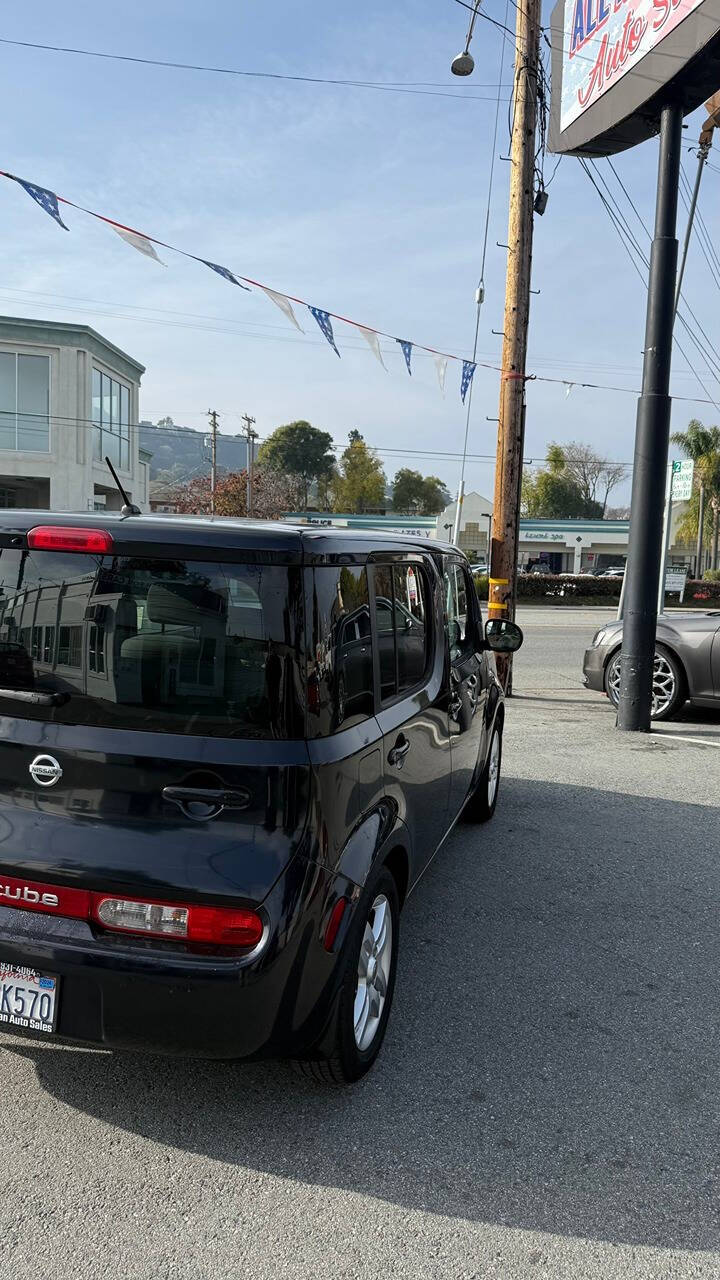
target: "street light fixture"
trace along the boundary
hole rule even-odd
[[[452,60],[451,67],[451,71],[455,76],[465,77],[471,75],[474,69],[474,60],[467,47],[463,52],[459,54]]]

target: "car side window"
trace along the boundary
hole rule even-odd
[[[451,661],[455,662],[469,655],[474,649],[472,597],[470,593],[474,588],[467,572],[462,565],[452,560],[446,560],[444,574],[445,620]]]
[[[374,565],[375,613],[380,672],[381,701],[387,701],[418,686],[424,679],[430,659],[430,630],[428,625],[430,590],[426,572],[420,565],[400,563],[391,565]]]
[[[312,629],[308,649],[308,736],[313,737],[325,736],[354,725],[374,714],[373,676],[367,572],[364,566],[318,567],[308,571],[308,620]]]

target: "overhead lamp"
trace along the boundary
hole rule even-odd
[[[451,71],[455,76],[465,77],[471,75],[474,69],[474,60],[467,47],[463,52],[459,54],[452,60],[451,67]]]

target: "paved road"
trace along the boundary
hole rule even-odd
[[[707,743],[617,735],[607,703],[578,685],[577,662],[598,614],[524,610],[527,644],[509,711],[502,802],[491,828],[458,827],[407,905],[395,1010],[386,1048],[373,1074],[352,1091],[328,1094],[295,1079],[283,1065],[220,1066],[107,1055],[0,1037],[4,1105],[0,1190],[0,1278],[82,1280],[105,1271],[131,1278],[272,1277],[293,1280],[408,1276],[416,1280],[720,1277],[718,1053],[718,791],[720,717],[706,721]]]

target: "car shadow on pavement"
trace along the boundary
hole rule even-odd
[[[505,779],[501,806],[492,827],[458,826],[406,906],[396,1002],[387,1043],[373,1073],[352,1090],[328,1091],[295,1078],[286,1065],[202,1063],[68,1049],[4,1036],[2,1048],[32,1061],[42,1086],[63,1104],[171,1149],[186,1152],[294,1180],[356,1192],[432,1213],[605,1241],[701,1250],[720,1248],[717,1190],[720,1165],[717,1094],[719,937],[716,905],[720,869],[715,808],[556,783]]]

